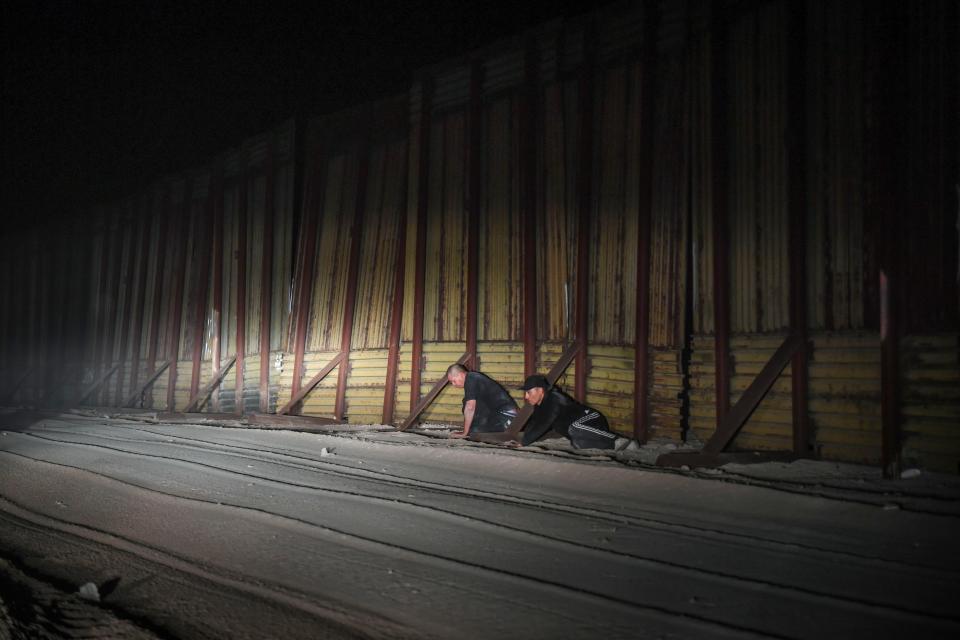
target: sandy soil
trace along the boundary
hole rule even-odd
[[[956,603],[960,590],[960,484],[955,477],[929,475],[884,482],[875,469],[810,461],[678,471],[657,470],[649,464],[668,444],[613,455],[573,451],[559,442],[517,450],[433,436],[357,429],[341,434],[182,424],[82,415],[4,416],[0,421],[0,637],[222,638],[479,638],[948,637],[960,632]],[[76,592],[87,582],[98,586],[99,601],[83,598]],[[66,619],[76,621],[77,636],[62,635]]]

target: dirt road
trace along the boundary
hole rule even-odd
[[[44,584],[61,591],[48,602],[73,603],[109,617],[86,626],[105,629],[99,637],[228,638],[699,638],[948,637],[959,633],[960,517],[926,513],[625,466],[608,460],[572,459],[402,434],[334,435],[139,422],[63,415],[8,427],[0,436],[0,571],[6,567],[5,617],[14,634],[30,631],[22,602],[11,602],[10,584]],[[86,582],[102,587],[101,602],[84,601],[73,592]]]

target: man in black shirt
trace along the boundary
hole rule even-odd
[[[614,449],[617,436],[610,431],[606,418],[600,412],[580,403],[549,383],[545,376],[536,374],[528,377],[522,387],[526,401],[534,406],[534,412],[525,426],[522,441],[523,446],[531,444],[546,435],[551,429],[569,438],[575,448]]]
[[[463,432],[450,434],[455,438],[466,438],[472,433],[501,432],[505,431],[517,414],[517,406],[506,390],[499,384],[484,374],[468,370],[460,364],[452,364],[447,371],[447,379],[453,386],[464,389],[463,411],[464,419]]]

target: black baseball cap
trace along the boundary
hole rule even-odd
[[[534,374],[527,377],[521,389],[525,391],[533,388],[540,387],[548,390],[551,386],[545,376],[538,374]]]

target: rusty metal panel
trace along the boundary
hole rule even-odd
[[[809,336],[813,345],[809,369],[809,409],[817,454],[825,458],[871,463],[878,462],[880,453],[880,353],[878,336],[872,333],[818,333]],[[792,450],[792,406],[790,369],[788,365],[731,446],[738,449]],[[690,414],[691,442],[706,441],[712,435],[715,425],[712,336],[696,335],[694,339],[690,367]],[[783,340],[783,335],[751,334],[731,337],[731,353],[734,365],[731,387],[732,400],[736,401]]]
[[[440,111],[463,107],[469,99],[470,85],[470,65],[461,65],[454,68],[438,74],[435,80],[434,87],[433,108]]]
[[[425,341],[465,340],[464,314],[466,307],[467,240],[466,182],[467,178],[466,135],[466,113],[459,111],[433,117],[430,141],[430,160],[424,313],[425,319],[423,337]]]
[[[635,302],[636,283],[638,202],[636,187],[638,183],[637,114],[639,110],[639,85],[638,64],[613,67],[598,74],[597,88],[599,104],[597,116],[597,136],[596,185],[593,214],[590,291],[591,297],[589,338],[591,342],[610,344],[632,344],[634,340],[636,311]]]
[[[354,350],[387,348],[389,338],[390,320],[394,297],[395,265],[400,245],[405,239],[405,229],[399,228],[401,209],[407,205],[403,199],[406,193],[407,144],[404,138],[373,146],[371,153],[364,219],[356,311],[351,342]]]
[[[246,318],[245,325],[246,341],[244,346],[246,354],[257,354],[260,350],[260,333],[262,270],[264,256],[263,247],[263,239],[266,209],[266,177],[263,171],[248,167],[247,199],[246,283]]]
[[[843,330],[864,328],[865,280],[874,280],[871,264],[877,257],[864,254],[864,246],[868,247],[864,217],[864,85],[860,71],[864,66],[863,2],[828,3],[808,2],[808,120],[807,153],[808,157],[807,278],[807,322],[811,329]],[[867,285],[874,289],[872,299],[878,300],[874,285]]]
[[[242,178],[239,174],[230,175],[225,162],[225,181],[223,199],[223,208],[222,233],[223,238],[222,269],[223,314],[220,339],[222,357],[229,357],[237,353],[236,343],[237,321],[236,309],[238,280],[239,242],[239,221],[241,189],[239,182]]]
[[[274,217],[272,273],[273,293],[271,299],[270,344],[271,351],[280,351],[287,342],[288,319],[292,309],[292,296],[291,275],[293,271],[294,251],[293,241],[295,208],[295,162],[291,151],[288,156],[281,155],[285,147],[286,136],[278,136],[276,152],[277,158],[274,164],[275,177],[274,188],[275,203],[273,211]]]
[[[729,70],[731,102],[729,113],[731,130],[730,212],[731,330],[735,332],[764,332],[784,329],[789,323],[789,296],[788,239],[785,128],[783,124],[786,106],[786,21],[783,1],[763,4],[754,12],[746,13],[731,25]]]
[[[960,333],[939,333],[923,335],[907,336],[901,341],[900,366],[903,387],[900,404],[902,421],[901,427],[904,438],[902,456],[903,466],[919,466],[926,469],[960,474]]]
[[[571,337],[574,299],[576,228],[576,205],[575,180],[577,153],[577,86],[574,80],[547,85],[543,91],[543,138],[540,151],[543,167],[543,197],[538,202],[539,239],[537,261],[537,272],[539,281],[537,307],[539,315],[537,333],[540,339],[556,341]]]
[[[690,144],[690,117],[688,113],[688,91],[684,61],[681,56],[667,54],[659,63],[652,149],[647,151],[654,156],[651,200],[650,277],[650,344],[659,347],[676,347],[682,343],[686,300],[687,236],[689,200]],[[701,210],[709,224],[709,205]]]
[[[325,181],[321,188],[322,197],[319,223],[317,227],[317,248],[313,278],[309,286],[313,287],[312,303],[309,318],[306,351],[311,352],[339,349],[343,315],[350,241],[349,235],[355,206],[358,159],[356,150],[331,152],[325,159],[326,164]]]
[[[689,250],[691,254],[690,301],[692,305],[692,332],[705,334],[714,332],[713,249],[713,175],[711,161],[713,115],[711,105],[712,36],[703,24],[695,24],[686,55],[687,62],[685,77],[689,87],[690,131],[690,206],[691,225]],[[661,70],[661,85],[669,80],[669,76]],[[666,64],[662,61],[659,68],[664,69]]]
[[[507,97],[490,102],[485,109],[484,138],[481,148],[483,170],[481,189],[482,198],[479,225],[479,267],[478,336],[480,340],[519,340],[521,332],[521,274],[520,251],[521,229],[519,169],[518,102],[516,98]]]

